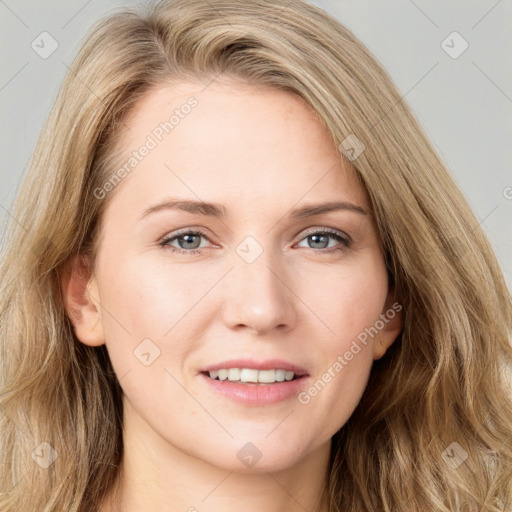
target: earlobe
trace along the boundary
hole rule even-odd
[[[62,274],[61,285],[64,301],[66,311],[73,325],[76,336],[83,343],[90,346],[97,346],[101,345],[105,342],[102,321],[96,278],[92,276],[88,262],[83,255],[75,255],[66,264]]]
[[[373,359],[376,360],[382,358],[385,354],[388,348],[394,343],[401,331],[403,325],[402,312],[403,306],[394,300],[393,295],[390,291],[383,311],[380,318],[383,325],[378,334],[374,339],[373,352]]]

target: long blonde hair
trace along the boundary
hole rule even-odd
[[[365,393],[350,419],[333,437],[328,483],[330,511],[502,511],[512,500],[512,394],[509,383],[512,358],[512,309],[509,294],[497,260],[473,213],[386,71],[350,31],[319,8],[299,0],[216,0],[166,0],[111,14],[94,25],[69,70],[35,150],[31,164],[11,213],[13,217],[5,236],[6,249],[1,263],[0,328],[1,511],[96,512],[101,499],[115,484],[123,451],[121,390],[104,346],[91,348],[78,341],[65,311],[61,287],[62,276],[71,255],[87,255],[94,265],[102,212],[112,195],[99,199],[93,192],[114,174],[116,149],[125,116],[151,88],[167,83],[192,80],[207,84],[227,76],[249,84],[283,89],[302,97],[315,109],[337,147],[355,136],[366,148],[351,164],[369,194],[385,253],[390,282],[403,309],[404,329],[382,359],[375,361]]]

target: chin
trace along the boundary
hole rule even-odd
[[[207,461],[213,465],[224,470],[239,473],[255,474],[262,473],[283,471],[295,465],[305,456],[303,443],[296,447],[277,438],[277,443],[266,440],[266,442],[263,437],[259,443],[256,439],[254,442],[248,441],[244,443],[237,442],[234,451],[229,448],[220,452],[214,460]]]

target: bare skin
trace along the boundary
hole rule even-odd
[[[302,100],[286,92],[237,85],[204,87],[186,83],[152,91],[129,116],[122,142],[127,156],[143,144],[150,133],[191,95],[199,102],[137,165],[113,191],[103,219],[100,247],[93,276],[80,271],[79,260],[64,285],[66,306],[79,341],[90,346],[106,345],[123,391],[125,453],[116,494],[109,495],[101,504],[105,512],[167,511],[326,512],[328,504],[321,494],[327,476],[331,439],[353,413],[365,389],[373,361],[383,356],[402,328],[399,312],[337,373],[331,367],[349,349],[356,337],[389,310],[394,302],[388,283],[382,250],[366,192],[357,181],[348,161],[342,162],[334,144],[310,107]],[[251,357],[260,360],[279,358],[307,369],[306,391],[331,368],[332,379],[306,404],[293,397],[271,405],[243,405],[210,390],[200,372],[204,367],[230,359]],[[166,208],[142,216],[146,209],[168,198],[219,203],[226,208],[224,218]],[[290,212],[310,203],[348,202],[365,210],[344,209],[293,219]],[[250,468],[236,455],[249,442],[257,448],[262,457]],[[142,341],[150,339],[145,351],[159,355],[147,366],[134,354]],[[203,231],[204,236],[182,235],[163,246],[158,241],[187,229]],[[252,251],[263,250],[250,264],[236,248]],[[332,233],[350,241],[348,246]]]

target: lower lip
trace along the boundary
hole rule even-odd
[[[236,402],[252,405],[268,405],[278,403],[297,395],[306,385],[309,376],[303,376],[297,379],[290,381],[277,382],[272,384],[257,384],[253,383],[243,384],[239,384],[228,381],[215,380],[204,374],[198,375],[205,380],[210,389],[218,393],[227,397]]]

